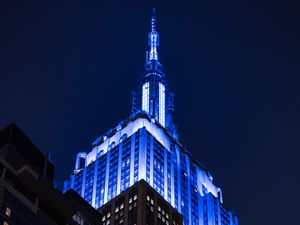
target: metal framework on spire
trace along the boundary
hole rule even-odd
[[[156,11],[154,8],[152,12],[151,23],[151,31],[148,36],[148,44],[150,48],[149,56],[149,60],[158,60],[158,55],[157,48],[159,45],[159,35],[157,31],[156,33]]]

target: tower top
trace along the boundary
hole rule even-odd
[[[159,35],[157,31],[156,30],[156,11],[154,7],[152,11],[151,22],[151,31],[148,36],[148,44],[150,48],[149,54],[149,58],[147,57],[148,58],[147,61],[150,60],[154,60],[158,61],[158,55],[157,48],[159,45]]]
[[[156,11],[154,7],[152,11],[151,24],[151,30],[152,32],[155,31],[156,27]]]

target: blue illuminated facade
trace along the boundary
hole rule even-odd
[[[78,153],[74,172],[64,184],[64,192],[72,188],[88,201],[93,207],[98,208],[141,179],[146,181],[175,208],[182,214],[186,225],[237,225],[238,221],[233,212],[225,208],[223,204],[221,189],[214,184],[212,176],[183,146],[179,141],[175,125],[172,120],[174,109],[174,94],[167,89],[166,78],[162,70],[162,66],[158,59],[159,34],[156,30],[156,14],[153,9],[151,21],[151,31],[148,38],[149,51],[146,52],[146,59],[144,76],[140,88],[132,93],[132,113],[128,119],[123,121],[95,140],[90,151]]]

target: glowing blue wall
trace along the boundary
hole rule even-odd
[[[183,215],[185,224],[192,225],[205,225],[203,218],[203,200],[206,199],[207,204],[214,204],[215,201],[220,203],[220,189],[214,186],[210,177],[209,173],[199,166],[188,154],[183,152],[181,146],[175,143],[169,143],[168,148],[163,144],[143,126],[129,136],[123,134],[118,143],[104,154],[100,151],[94,161],[90,161],[87,166],[73,174],[64,184],[64,192],[71,188],[76,191],[94,207],[98,208],[141,179],[145,180],[175,208]],[[207,221],[216,221],[213,216],[215,212],[211,210],[207,212],[209,216]],[[224,223],[210,223],[207,224],[226,224]],[[209,194],[210,198],[205,198]],[[156,129],[162,129],[157,127]]]

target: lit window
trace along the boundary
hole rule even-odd
[[[159,83],[159,121],[162,126],[165,126],[165,86],[161,83]]]
[[[11,217],[11,209],[7,207],[5,213],[5,214],[7,217]]]
[[[148,82],[144,84],[142,88],[142,110],[143,110],[149,113],[149,82]]]
[[[122,142],[127,138],[127,134],[123,134],[121,138],[120,139],[120,144]]]
[[[137,199],[137,195],[135,195],[134,198],[135,201]]]

